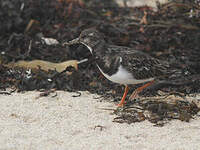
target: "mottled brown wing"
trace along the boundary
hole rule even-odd
[[[129,71],[133,74],[134,78],[139,79],[143,79],[154,78],[164,76],[168,74],[169,72],[169,65],[167,62],[159,60],[148,55],[144,53],[136,51],[131,53],[130,51],[128,52],[124,52],[122,58],[123,58],[122,65]]]
[[[111,45],[113,46],[108,47],[108,51],[107,52],[113,55],[113,56],[117,54],[122,58],[122,62],[121,63],[127,70],[131,72],[136,79],[144,79],[160,77],[167,75],[170,73],[169,70],[169,64],[168,62],[157,59],[145,53],[132,49],[127,47],[115,46]]]

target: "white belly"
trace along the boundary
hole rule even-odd
[[[151,81],[155,78],[151,78],[142,80],[138,80],[134,78],[133,77],[131,73],[129,72],[124,68],[120,65],[119,69],[118,69],[117,73],[111,76],[108,76],[110,75],[104,73],[100,68],[98,65],[97,65],[102,74],[109,80],[116,83],[128,85],[126,84],[137,84],[146,82]]]

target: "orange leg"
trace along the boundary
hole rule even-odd
[[[142,90],[153,84],[154,83],[154,79],[153,81],[151,81],[147,83],[141,87],[137,88],[131,95],[129,98],[130,100],[135,99],[136,96],[142,91],[144,91]]]
[[[122,98],[120,103],[117,105],[118,107],[123,106],[125,99],[127,95],[129,89],[127,85],[125,86],[125,90]]]

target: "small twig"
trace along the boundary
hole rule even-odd
[[[146,110],[145,109],[134,106],[130,106],[132,107],[125,107],[124,110],[130,109],[130,108],[142,110]]]
[[[114,111],[117,109],[115,108],[105,108],[101,107],[103,108],[97,108],[103,110],[107,110],[112,111],[110,110]]]
[[[30,40],[30,42],[27,53],[27,57],[29,55],[32,48],[32,40]]]
[[[51,93],[53,93],[57,90],[55,89],[51,89],[49,90],[45,90],[41,93],[40,94],[40,95],[35,98],[37,99],[41,97],[45,97],[49,95]],[[51,97],[56,97],[58,95],[56,94],[53,96]]]
[[[2,91],[0,91],[0,94],[11,95],[12,92]]]
[[[79,91],[75,92],[78,94],[76,95],[72,95],[72,97],[80,97],[81,96],[81,92],[77,92]]]

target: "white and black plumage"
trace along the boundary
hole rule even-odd
[[[113,82],[125,85],[125,91],[121,101],[117,106],[122,106],[128,91],[128,85],[133,84],[146,83],[145,85],[135,90],[129,98],[132,99],[141,91],[153,83],[155,79],[159,78],[166,75],[170,73],[169,70],[169,65],[166,61],[161,61],[146,54],[142,52],[126,47],[111,45],[107,44],[105,40],[103,35],[94,29],[87,29],[82,31],[79,37],[71,41],[64,43],[64,45],[69,45],[76,44],[80,43],[84,45],[88,48],[95,59],[97,66],[103,75],[109,80]]]

